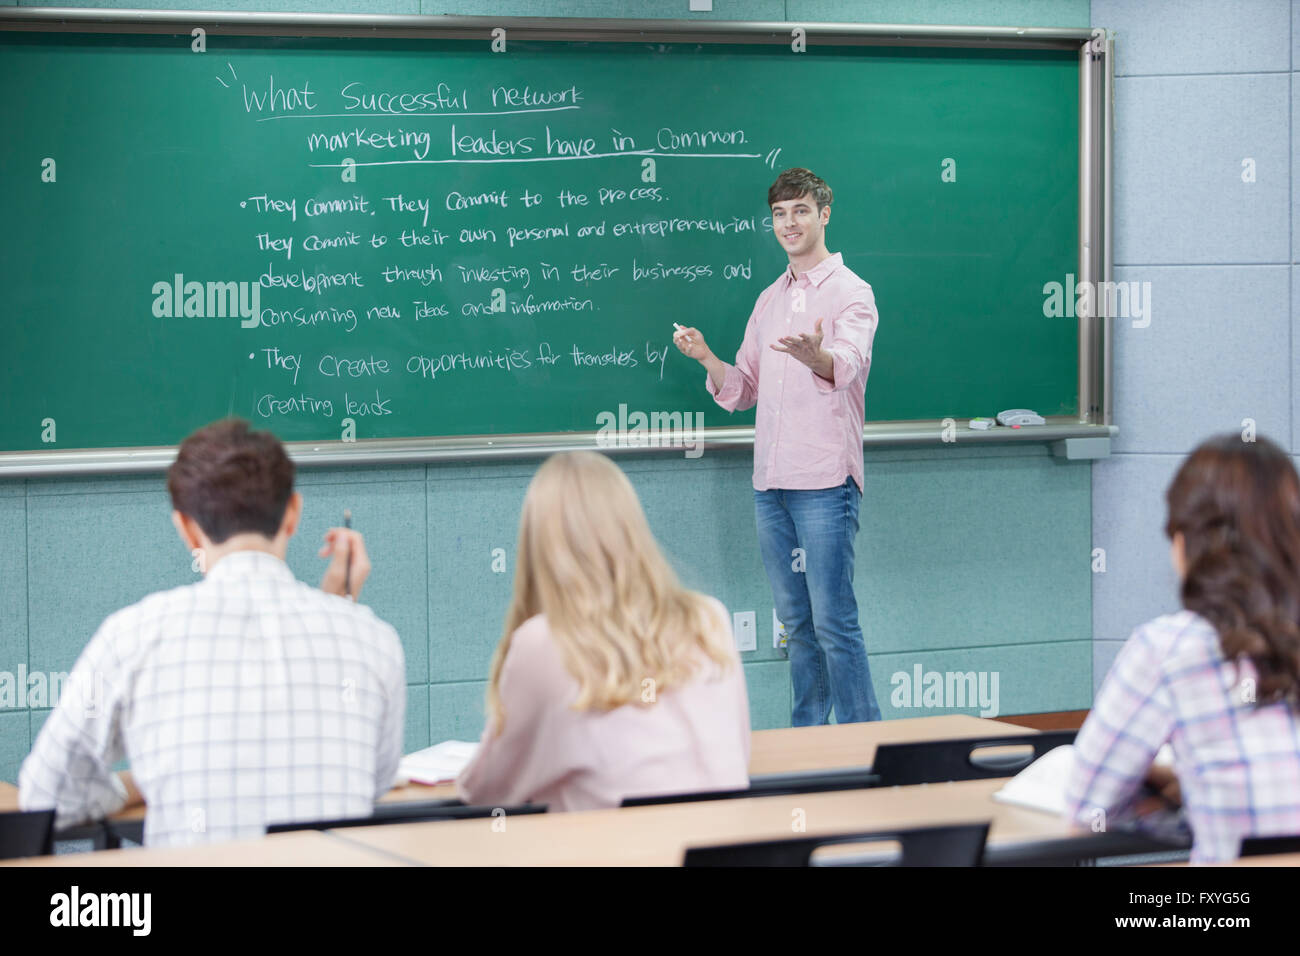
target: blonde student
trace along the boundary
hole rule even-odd
[[[1145,780],[1170,797],[1180,795],[1193,836],[1193,862],[1222,862],[1237,857],[1243,837],[1300,834],[1300,619],[1300,480],[1287,454],[1265,438],[1250,443],[1231,435],[1206,441],[1183,463],[1167,492],[1171,560],[1181,579],[1181,611],[1156,618],[1136,629],[1118,655],[1076,740],[1076,762],[1067,790],[1067,815],[1086,826],[1128,810]],[[1155,753],[1167,741],[1174,754],[1173,772],[1150,767]]]
[[[579,452],[556,455],[543,464],[527,490],[520,523],[514,593],[492,666],[487,698],[487,721],[478,752],[457,782],[462,799],[471,804],[547,803],[553,811],[616,807],[624,797],[747,786],[750,732],[746,686],[724,607],[715,599],[683,589],[651,534],[634,489],[621,470],[601,454]]]

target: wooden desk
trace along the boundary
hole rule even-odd
[[[132,849],[58,855],[3,862],[0,866],[82,867],[165,866],[299,866],[322,867],[379,866],[407,866],[408,862],[352,841],[340,840],[329,832],[302,831],[268,836],[261,839],[173,849]]]
[[[322,834],[363,854],[355,859],[344,858],[337,847],[311,840],[287,845],[285,837],[310,837],[310,833],[274,835],[263,841],[175,850],[129,850],[46,858],[39,865],[309,865],[376,865],[384,861],[437,865],[680,865],[685,847],[791,836],[797,812],[811,834],[992,820],[989,847],[1012,848],[1048,840],[1084,839],[1056,817],[994,802],[990,797],[1005,781],[997,779],[912,787],[834,792],[507,818],[505,832],[493,832],[491,819],[338,829]],[[956,715],[874,723],[755,732],[750,770],[755,774],[869,765],[880,743],[932,739],[1036,734],[1032,729]],[[434,799],[441,789],[414,785],[390,791],[387,801]]]
[[[871,766],[874,760],[875,750],[880,744],[996,736],[1022,736],[1038,734],[1035,729],[967,715],[944,715],[896,720],[757,731],[752,734],[750,772],[751,777],[769,774]]]
[[[994,802],[990,797],[1006,780],[996,779],[929,785],[715,801],[507,818],[504,831],[493,832],[491,819],[346,828],[330,832],[343,839],[427,865],[469,866],[632,865],[679,866],[686,847],[791,837],[793,820],[803,819],[808,834],[992,821],[988,845],[1005,847],[1047,840],[1088,839],[1090,834],[1076,835],[1060,817]]]
[[[1154,866],[1161,867],[1215,866],[1238,867],[1300,867],[1300,853],[1286,853],[1281,854],[1244,857],[1228,863],[1210,864],[1192,864],[1185,862],[1154,864]]]
[[[876,747],[881,744],[924,740],[1036,734],[1034,729],[965,715],[944,715],[888,721],[755,731],[752,736],[750,776],[769,774],[869,766],[874,759]],[[455,784],[431,786],[409,784],[391,789],[380,801],[384,803],[419,802],[456,797]],[[145,818],[146,808],[138,806],[114,815],[110,820],[115,823],[137,823]],[[0,782],[0,812],[12,801],[12,809],[17,809],[17,788]],[[128,840],[139,840],[137,832],[119,834]],[[77,859],[88,859],[86,854],[78,854]]]
[[[490,818],[275,834],[259,840],[180,849],[135,849],[45,857],[0,865],[81,866],[265,866],[486,865],[490,866],[631,865],[678,866],[686,847],[793,836],[792,823],[799,813],[809,834],[991,821],[989,847],[1007,849],[1048,840],[1091,840],[1092,834],[1076,834],[1058,817],[994,802],[990,797],[1005,781],[993,780],[705,802],[506,818],[505,831],[493,831]]]
[[[1287,853],[1282,854],[1255,856],[1241,858],[1229,864],[1222,864],[1234,867],[1293,867],[1300,866],[1300,853]]]
[[[751,737],[750,777],[771,774],[870,766],[878,744],[991,736],[1032,735],[1038,732],[1031,728],[965,715],[943,715],[887,721],[754,731]],[[456,798],[454,782],[433,786],[410,784],[393,788],[380,799],[382,803],[417,802]],[[144,807],[135,807],[115,815],[110,819],[120,822],[142,820],[146,813]]]

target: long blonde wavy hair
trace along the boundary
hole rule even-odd
[[[608,710],[642,699],[643,681],[652,680],[655,695],[689,680],[706,659],[726,668],[735,660],[728,629],[719,625],[704,596],[683,588],[651,533],[635,491],[625,474],[607,457],[590,451],[555,454],[540,467],[527,490],[520,521],[513,596],[492,663],[486,710],[500,732],[506,717],[498,683],[515,629],[534,616],[543,613],[565,665],[580,686],[574,710]]]

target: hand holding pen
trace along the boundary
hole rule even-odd
[[[371,567],[362,536],[351,528],[351,511],[345,511],[344,526],[329,529],[325,535],[325,543],[318,556],[331,558],[320,585],[320,590],[356,600],[370,572]]]

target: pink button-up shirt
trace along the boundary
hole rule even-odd
[[[850,476],[863,489],[863,434],[865,391],[878,317],[871,287],[847,267],[837,252],[794,279],[789,268],[758,297],[734,365],[729,365],[722,389],[717,391],[709,378],[706,385],[718,405],[730,412],[757,406],[753,484],[756,490],[833,488]],[[822,319],[823,348],[833,355],[834,383],[823,378],[793,357],[770,348],[783,336],[814,333],[817,319]]]

